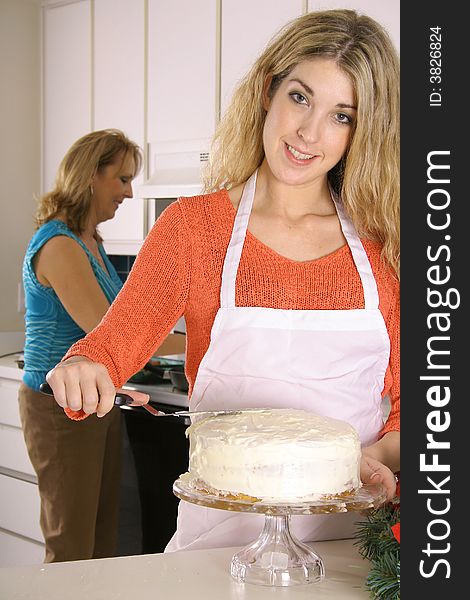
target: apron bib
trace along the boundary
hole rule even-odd
[[[212,327],[210,345],[200,364],[189,404],[191,410],[212,410],[253,407],[296,408],[347,421],[357,429],[363,447],[375,442],[383,426],[382,393],[390,351],[389,337],[379,306],[378,290],[367,255],[351,221],[346,216],[341,205],[332,194],[343,232],[350,249],[363,286],[365,308],[352,310],[291,310],[235,306],[235,283],[255,193],[257,170],[246,183],[235,220],[223,267],[220,306]],[[246,545],[257,538],[264,524],[264,516],[207,508],[180,501],[178,512],[177,530],[165,551]],[[333,515],[293,516],[291,522],[293,533],[303,541],[352,537],[359,515],[353,512]]]

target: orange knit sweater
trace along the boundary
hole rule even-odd
[[[64,358],[80,354],[105,365],[116,387],[120,387],[137,371],[142,368],[164,339],[178,318],[184,314],[187,328],[186,371],[191,394],[200,362],[209,345],[211,328],[220,303],[220,291],[222,267],[236,214],[226,191],[222,190],[211,194],[180,199],[168,207],[156,222],[146,239],[124,286],[100,324],[90,333],[71,347]],[[236,304],[240,306],[258,306],[285,309],[355,309],[364,307],[362,286],[349,249],[347,245],[320,259],[304,262],[297,262],[281,256],[258,240],[248,231],[236,281]],[[380,304],[391,342],[391,356],[385,379],[383,395],[390,394],[392,409],[383,431],[399,430],[399,284],[380,258],[380,245],[364,239],[363,243],[378,284]]]

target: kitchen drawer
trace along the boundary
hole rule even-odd
[[[0,422],[9,425],[17,427],[21,427],[18,405],[18,390],[22,382],[8,379],[0,378]]]
[[[0,567],[7,567],[24,566],[43,563],[45,553],[43,544],[18,536],[7,531],[0,530]]]
[[[22,430],[16,427],[0,424],[0,466],[5,468],[35,476],[36,475],[28,455],[24,439]]]
[[[2,508],[0,512],[0,528],[8,530],[12,532],[40,542],[44,541],[39,523],[40,515],[40,498],[37,484],[24,481],[6,475],[0,474],[0,496],[2,499]]]

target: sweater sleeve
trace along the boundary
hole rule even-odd
[[[396,282],[389,313],[386,322],[390,340],[390,362],[385,379],[385,383],[383,395],[389,394],[391,406],[390,412],[383,428],[380,433],[380,437],[390,431],[400,431],[400,311],[399,284]]]
[[[175,202],[166,209],[156,222],[143,244],[124,286],[97,327],[72,346],[62,360],[78,355],[101,363],[106,367],[115,386],[120,387],[145,364],[165,338],[177,320],[184,312],[189,289],[190,273],[190,240],[179,202]]]

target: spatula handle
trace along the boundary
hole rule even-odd
[[[129,405],[133,404],[134,400],[131,396],[121,392],[117,392],[115,396],[114,403],[116,406]],[[41,383],[39,388],[42,393],[52,396],[54,395],[52,389],[47,382]]]

